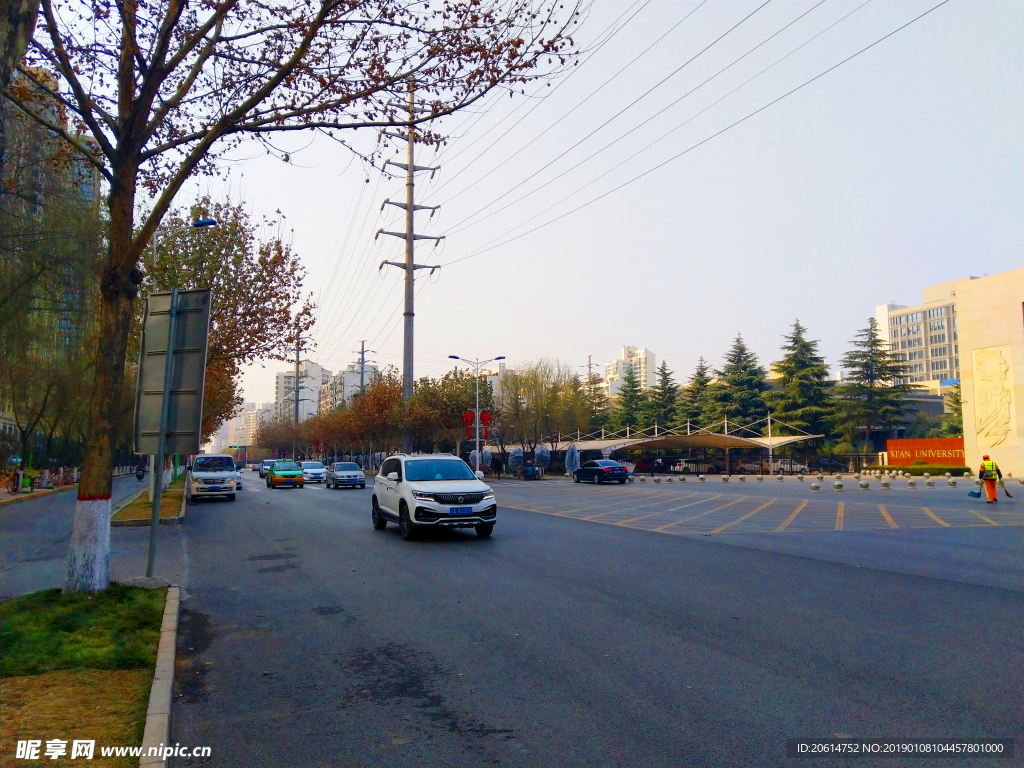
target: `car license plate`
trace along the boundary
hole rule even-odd
[[[472,514],[474,508],[470,507],[451,507],[450,510],[450,515],[467,515]]]
[[[213,491],[217,491],[221,490],[221,486],[210,486],[209,485],[208,490]]]
[[[287,478],[286,480],[285,478],[285,482],[289,483],[293,483],[295,481],[291,478]]]

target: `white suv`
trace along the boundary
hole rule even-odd
[[[462,459],[446,454],[398,455],[386,459],[374,481],[371,518],[375,529],[384,530],[388,521],[398,523],[403,540],[414,539],[418,529],[445,527],[474,528],[479,537],[491,536],[496,519],[497,506],[493,491],[481,481],[482,473],[475,474]]]

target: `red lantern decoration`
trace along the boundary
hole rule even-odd
[[[472,429],[473,423],[475,418],[474,413],[470,410],[468,410],[464,413],[463,418],[466,423],[467,433],[467,440],[473,440]]]
[[[483,410],[480,415],[480,419],[484,426],[484,440],[488,439],[489,433],[489,423],[492,417],[492,416],[487,410]]]

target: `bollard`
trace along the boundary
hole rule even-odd
[[[757,479],[758,482],[763,482],[764,480],[764,479],[763,475],[758,475],[756,479]]]
[[[946,472],[945,475],[945,477],[947,480],[951,479],[952,475],[950,472]]]
[[[782,482],[784,481],[784,475],[780,474],[779,473],[776,477],[777,481]]]
[[[927,480],[931,477],[930,473],[926,472],[923,474],[924,479]]]
[[[838,492],[843,491],[844,485],[841,479],[837,479],[833,484],[834,490]]]
[[[803,475],[798,475],[797,478],[799,482],[804,482],[805,476]]]
[[[925,482],[925,486],[931,488],[935,487],[935,481],[929,477]]]
[[[722,477],[722,481],[726,483],[729,482],[730,476],[728,475],[723,475]]]
[[[915,488],[916,486],[916,481],[912,476],[908,479],[907,484],[909,488]]]
[[[746,480],[746,476],[744,475],[740,475],[739,477],[739,481],[741,482],[745,482]]]
[[[820,482],[824,481],[824,475],[819,473],[816,477],[816,479]]]
[[[973,481],[975,486],[980,488],[983,484],[983,481],[979,478],[977,478]]]
[[[881,479],[880,483],[882,490],[890,490],[891,486],[891,478],[886,477]]]
[[[673,482],[673,478],[671,477],[666,477],[665,480],[666,483],[671,483]]]
[[[811,491],[814,492],[819,492],[821,487],[819,483],[817,482],[812,482],[811,485]]]
[[[854,477],[855,480],[860,480],[861,478],[861,477],[860,473],[855,473],[853,477]]]
[[[640,482],[645,483],[647,479],[646,477],[641,477],[640,480]]]
[[[655,483],[659,483],[660,485],[661,479],[657,477],[654,477],[653,480]]]
[[[686,478],[685,476],[681,476],[678,481],[681,483],[685,483],[686,482]]]
[[[955,488],[957,485],[957,481],[952,479],[947,479],[947,486]]]
[[[632,476],[629,476],[628,479],[629,482],[634,482],[635,480],[636,479]]]
[[[706,480],[706,476],[702,474],[698,476],[699,483],[700,482],[705,482]]]
[[[858,484],[860,488],[865,490],[869,489],[869,484],[867,481],[863,480]]]

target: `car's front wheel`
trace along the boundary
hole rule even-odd
[[[236,495],[237,494],[231,493],[233,494],[228,494],[227,498],[228,498],[229,501],[235,501]]]
[[[371,511],[371,519],[374,529],[379,530],[384,530],[387,525],[387,521],[381,514],[377,499],[375,496],[372,500]]]
[[[574,473],[573,474],[573,479],[574,483],[580,483],[580,476],[578,472]]]
[[[493,531],[494,525],[492,524],[483,524],[475,526],[475,531],[478,537],[485,538],[491,536]]]
[[[365,483],[362,483],[358,486],[362,489],[365,489]]]
[[[399,526],[401,537],[406,541],[414,540],[415,536],[415,530],[412,524],[407,507],[403,501],[400,507],[399,518]]]

